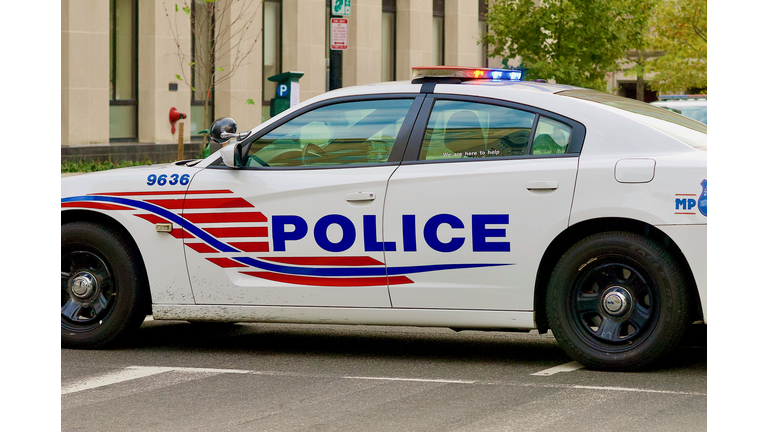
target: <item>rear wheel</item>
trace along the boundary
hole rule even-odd
[[[107,227],[89,222],[75,222],[62,225],[61,288],[61,316],[62,346],[68,348],[97,348],[112,345],[137,328],[146,316],[146,303],[148,296],[147,284],[140,257],[131,244]]]
[[[628,232],[608,232],[591,236],[574,245],[561,259],[556,266],[548,287],[546,302],[550,327],[564,350],[573,358],[589,368],[604,370],[635,370],[648,367],[661,360],[678,346],[689,324],[689,299],[685,281],[674,259],[666,250],[650,239]]]

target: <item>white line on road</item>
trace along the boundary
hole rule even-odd
[[[127,381],[163,373],[173,369],[165,367],[145,367],[143,368],[129,367],[120,371],[109,373],[91,378],[87,379],[82,382],[63,387],[61,391],[62,395],[96,388]]]
[[[532,374],[530,375],[537,376],[550,376],[557,373],[562,372],[569,372],[580,369],[585,367],[579,363],[575,361],[567,363],[554,367],[541,371]]]
[[[441,379],[428,379],[406,378],[382,377],[371,377],[349,376],[343,376],[339,378],[346,379],[371,380],[392,381],[399,381],[420,382],[441,383],[464,384],[475,384],[479,381],[449,380]]]
[[[480,381],[414,378],[386,377],[342,376],[271,371],[260,371],[233,369],[226,369],[179,367],[162,367],[130,366],[121,371],[109,373],[88,379],[80,383],[71,384],[62,388],[62,395],[83,391],[167,372],[222,374],[240,374],[307,378],[373,380],[396,382],[414,382],[448,384],[503,385],[522,387],[574,389],[647,393],[698,396],[706,396],[706,393],[698,392],[656,390],[650,389],[603,386],[590,386],[570,384],[558,384]],[[567,370],[575,370],[580,368],[573,365]],[[558,367],[563,368],[566,364]]]

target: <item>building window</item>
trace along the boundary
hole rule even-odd
[[[325,19],[325,90],[326,92],[330,91],[330,30],[331,8],[331,0],[326,0]]]
[[[396,40],[395,36],[396,32],[396,0],[382,0],[382,35],[381,58],[381,81],[396,81]]]
[[[213,122],[214,100],[214,90],[211,83],[215,60],[212,55],[212,47],[214,39],[215,23],[214,17],[215,3],[208,3],[201,0],[195,0],[192,4],[191,16],[192,32],[192,61],[195,65],[191,70],[192,80],[190,128],[190,132],[193,139],[202,139],[200,132],[209,128]],[[205,104],[208,99],[208,108],[207,119],[205,113]]]
[[[281,51],[282,43],[281,24],[282,14],[281,1],[277,0],[265,0],[263,4],[263,54],[262,75],[263,79],[262,88],[262,117],[266,119],[270,118],[269,112],[270,100],[274,97],[277,83],[268,80],[268,78],[282,72],[282,60]]]
[[[445,51],[444,53],[445,29],[445,0],[433,0],[433,33],[432,42],[433,40],[432,53],[433,65],[444,65]]]
[[[487,5],[485,0],[479,0],[478,3],[479,7],[478,14],[479,18],[478,25],[478,35],[481,42],[478,45],[478,59],[480,67],[488,67],[488,45],[482,42],[483,38],[486,36],[488,28],[486,20],[487,10]]]
[[[137,107],[137,62],[137,9],[136,0],[110,0],[110,84],[109,133],[110,141],[136,141],[138,136]]]

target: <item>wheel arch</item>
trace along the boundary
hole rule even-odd
[[[148,281],[148,276],[143,257],[136,241],[127,229],[119,222],[115,219],[105,214],[99,212],[87,210],[74,209],[61,212],[61,225],[74,222],[89,222],[101,225],[107,227],[117,233],[130,244],[138,258],[138,262],[134,264],[139,266],[140,271],[144,278],[144,284],[146,288],[146,293],[147,303],[145,306],[148,315],[152,313],[152,296]]]
[[[695,304],[691,305],[697,320],[702,319],[701,301],[691,267],[678,245],[666,234],[657,228],[645,222],[626,218],[597,218],[580,222],[567,228],[552,241],[545,252],[540,262],[536,278],[534,293],[534,317],[536,326],[540,333],[545,333],[549,328],[545,302],[548,283],[555,265],[567,250],[581,240],[589,236],[603,232],[612,231],[625,231],[649,237],[670,251],[675,259],[680,265],[685,276],[686,284],[691,300]]]

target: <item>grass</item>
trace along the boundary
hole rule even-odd
[[[61,173],[90,172],[133,166],[147,165],[153,163],[150,161],[143,161],[139,162],[135,161],[122,161],[116,164],[110,161],[102,161],[98,160],[96,161],[89,161],[67,162],[61,163]]]

